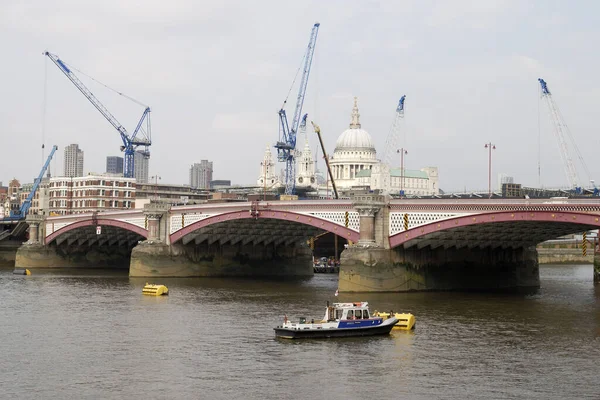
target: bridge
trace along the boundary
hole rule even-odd
[[[182,276],[307,275],[311,273],[309,239],[324,232],[331,232],[349,244],[342,254],[340,291],[386,291],[533,286],[539,285],[535,244],[567,234],[600,228],[600,199],[436,199],[392,200],[378,193],[357,193],[349,200],[289,201],[266,201],[239,203],[220,203],[171,207],[163,204],[149,204],[144,209],[47,217],[29,215],[30,239],[17,253],[17,264],[30,267],[69,266],[96,263],[129,267],[131,276]]]

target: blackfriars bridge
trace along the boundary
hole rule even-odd
[[[302,276],[312,274],[312,254],[308,239],[329,231],[348,243],[342,253],[339,285],[340,291],[386,291],[513,288],[539,286],[536,244],[568,234],[600,228],[600,199],[476,199],[443,199],[394,200],[377,193],[361,193],[352,195],[350,200],[290,201],[268,201],[175,206],[153,203],[142,209],[48,217],[33,215],[26,217],[30,227],[29,241],[17,251],[16,267],[63,267],[96,265],[129,267],[130,276],[159,277],[224,276]]]

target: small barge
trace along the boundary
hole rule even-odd
[[[309,322],[304,318],[300,318],[298,322],[291,322],[285,316],[283,324],[274,328],[276,337],[289,339],[312,338],[327,338],[361,336],[388,335],[398,320],[394,317],[385,319],[381,317],[377,317],[370,314],[367,302],[356,302],[354,303],[335,303],[331,306],[327,304],[325,315],[323,319],[318,321],[312,320]]]

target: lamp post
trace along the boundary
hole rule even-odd
[[[491,168],[492,156],[492,150],[496,150],[496,146],[493,143],[489,142],[490,143],[486,143],[484,147],[489,150],[488,151],[488,190],[489,198],[493,197],[492,196],[491,181],[491,172],[492,166]]]
[[[407,154],[407,150],[403,148],[397,150],[397,153],[400,153],[401,157],[401,170],[400,189],[400,195],[404,197],[404,155]]]
[[[154,200],[156,201],[158,200],[157,191],[157,183],[161,178],[160,176],[157,175],[153,176],[150,178],[155,180],[154,193]]]

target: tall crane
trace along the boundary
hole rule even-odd
[[[294,194],[295,186],[295,172],[296,164],[295,157],[296,137],[306,91],[319,28],[320,24],[318,22],[313,25],[307,50],[304,59],[303,72],[296,103],[296,107],[294,113],[291,125],[289,125],[285,109],[284,108],[287,102],[287,97],[279,113],[279,140],[274,146],[278,152],[278,161],[286,163],[285,176],[285,194]]]
[[[43,176],[49,165],[55,152],[59,148],[55,145],[54,145],[49,155],[38,176],[35,180],[31,190],[28,196],[22,204],[19,210],[11,211],[9,217],[5,220],[20,220],[25,218],[31,206],[31,203],[37,191],[42,180]]]
[[[396,154],[400,134],[400,130],[401,122],[404,117],[404,104],[406,96],[404,94],[400,99],[398,105],[396,109],[394,120],[386,141],[385,149],[383,159],[383,163],[387,164],[390,168],[392,167],[393,155]]]
[[[589,179],[589,172],[581,154],[567,126],[557,105],[554,100],[545,80],[539,77],[538,81],[540,84],[542,97],[548,106],[550,117],[554,126],[554,130],[559,146],[560,153],[563,163],[564,171],[572,190],[575,190],[578,194],[582,190],[578,174],[570,154],[568,145],[565,139],[565,133],[567,134],[579,159]]]
[[[119,94],[145,107],[145,109],[132,135],[130,135],[126,129],[92,93],[79,79],[66,64],[56,55],[46,51],[43,54],[51,59],[54,63],[81,92],[108,121],[119,133],[122,141],[121,151],[124,151],[124,176],[130,178],[134,178],[134,156],[136,152],[141,153],[144,157],[149,158],[150,154],[148,148],[151,144],[150,117],[151,108],[119,92]],[[137,146],[144,146],[143,150],[137,150]]]

